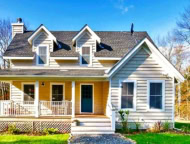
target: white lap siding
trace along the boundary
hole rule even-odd
[[[22,101],[23,100],[22,95],[21,85],[20,82],[13,81],[11,85],[11,100],[16,101]]]
[[[129,121],[131,122],[136,121],[140,121],[144,123],[152,123],[152,124],[159,121],[172,120],[173,98],[173,82],[172,78],[167,78],[167,77],[163,75],[164,71],[162,67],[158,64],[154,58],[147,53],[144,49],[141,49],[137,54],[116,73],[113,77],[111,81],[111,98],[112,104],[116,110],[119,110],[120,91],[119,84],[119,80],[124,79],[136,80],[137,82],[136,107],[136,111],[132,112],[132,110],[129,115]],[[148,104],[147,99],[148,101],[147,88],[147,80],[165,80],[165,111],[161,112],[156,111],[152,112],[148,111],[147,108]],[[119,122],[119,116],[117,112],[117,119]]]

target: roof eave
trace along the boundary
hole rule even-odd
[[[32,33],[32,34],[28,39],[29,44],[32,44],[32,41],[39,32],[42,28],[47,34],[48,32],[48,34],[57,45],[58,45],[58,42],[55,36],[42,24]]]
[[[75,42],[80,35],[87,29],[92,35],[94,38],[94,40],[95,38],[97,42],[100,43],[101,41],[100,37],[87,25],[85,25],[74,37],[72,40],[72,43],[76,43]]]

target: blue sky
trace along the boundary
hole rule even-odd
[[[150,34],[153,39],[159,35],[163,35],[176,26],[176,21],[179,17],[180,13],[182,13],[184,8],[190,4],[190,0],[0,0],[0,18],[9,18],[15,21],[17,17],[21,17],[29,24],[29,28],[33,30],[36,29],[42,22],[49,30],[79,30],[84,24],[88,24],[93,30],[116,31],[126,31],[130,30],[130,26],[133,21],[134,25],[134,30],[139,31],[146,31]]]

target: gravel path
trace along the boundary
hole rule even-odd
[[[129,140],[127,140],[123,138],[118,134],[106,134],[102,135],[73,135],[70,141],[70,144],[135,144]]]

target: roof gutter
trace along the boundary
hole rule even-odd
[[[16,80],[72,80],[76,81],[79,80],[83,80],[90,81],[88,80],[99,81],[107,81],[108,79],[108,77],[106,76],[87,76],[89,77],[85,76],[60,76],[54,75],[54,76],[34,75],[10,75],[12,76],[8,75],[0,75],[0,81],[7,80],[7,81]]]
[[[3,59],[9,59],[22,60],[33,60],[35,58],[33,57],[13,57],[7,56],[3,56]]]

